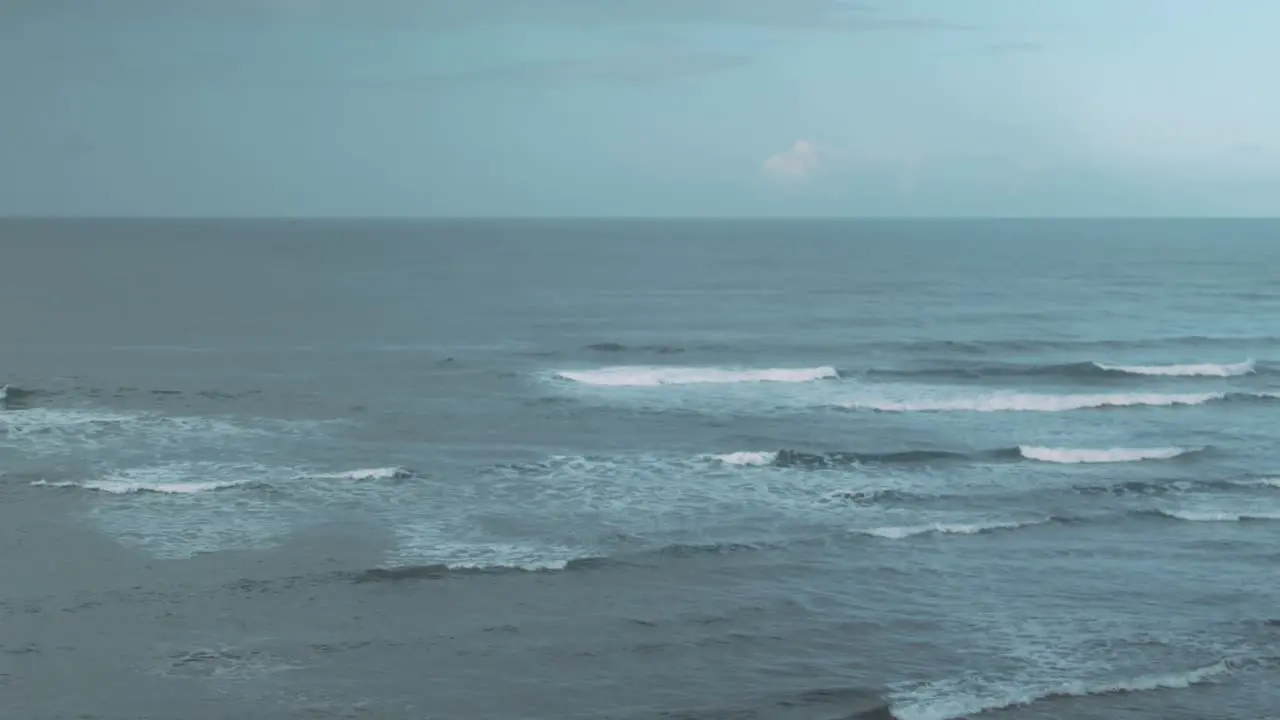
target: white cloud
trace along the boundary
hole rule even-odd
[[[790,149],[770,156],[764,160],[762,167],[765,172],[780,180],[795,182],[806,180],[820,167],[824,159],[825,151],[811,141],[804,139],[797,139]]]

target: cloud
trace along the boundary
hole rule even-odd
[[[824,159],[825,153],[819,146],[806,139],[797,139],[790,149],[770,156],[763,161],[762,167],[765,172],[776,179],[787,182],[801,182],[808,179],[821,165]]]

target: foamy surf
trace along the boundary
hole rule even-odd
[[[924,535],[973,535],[1005,530],[1012,530],[1046,524],[1053,520],[1047,517],[1038,519],[1021,521],[981,521],[966,523],[929,523],[899,526],[883,526],[853,530],[857,533],[880,538],[897,540]]]
[[[1045,684],[1000,694],[981,694],[896,700],[890,704],[894,715],[901,720],[950,720],[1029,705],[1047,700],[1166,690],[1178,690],[1213,681],[1230,674],[1236,665],[1226,659],[1218,662],[1183,672],[1144,675],[1116,680],[1083,681],[1079,680],[1053,684]],[[911,693],[933,695],[927,688],[923,693]]]
[[[556,378],[593,386],[622,387],[650,387],[666,385],[730,384],[737,383],[803,383],[839,378],[839,372],[833,367],[745,369],[702,367],[659,367],[621,366],[593,370],[563,371],[556,373]]]
[[[1255,373],[1256,362],[1251,359],[1239,363],[1221,364],[1206,363],[1173,365],[1124,365],[1095,362],[1095,366],[1104,371],[1137,375],[1168,377],[1233,377]]]
[[[755,467],[772,465],[777,459],[778,451],[766,452],[753,452],[745,451],[711,456],[716,460],[724,464],[734,466],[746,466]]]
[[[361,469],[339,472],[313,474],[309,476],[318,479],[364,481],[391,480],[407,479],[415,477],[415,473],[411,470],[401,467],[386,467],[382,468]]]
[[[1280,521],[1280,511],[1250,511],[1238,512],[1221,509],[1158,509],[1152,512],[1158,515],[1171,519],[1189,522],[1217,523],[1255,521]]]
[[[271,473],[271,469],[256,465],[230,465],[211,463],[181,463],[170,465],[115,471],[98,478],[75,481],[50,482],[42,480],[34,481],[31,485],[66,488],[79,488],[119,495],[141,493],[188,495],[263,483]]]
[[[1024,458],[1048,463],[1067,464],[1120,463],[1171,459],[1199,451],[1198,449],[1175,447],[1142,449],[1138,448],[1084,449],[1057,448],[1030,446],[1019,446],[1019,452]]]
[[[1115,407],[1160,407],[1200,405],[1227,398],[1226,393],[1142,394],[1075,394],[1059,395],[1014,393],[1010,392],[978,396],[895,401],[878,399],[855,400],[841,405],[850,409],[866,409],[884,412],[1058,412]]]

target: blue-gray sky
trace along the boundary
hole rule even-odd
[[[638,216],[1279,215],[1280,209],[1279,3],[1272,0],[870,0],[869,4],[824,0],[6,0],[0,3],[0,214],[377,216],[468,215]]]

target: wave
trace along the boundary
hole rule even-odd
[[[668,385],[723,384],[740,383],[803,383],[840,378],[838,371],[832,367],[744,369],[708,367],[667,367],[619,366],[593,370],[561,371],[555,374],[555,378],[593,386],[626,387],[650,387]]]
[[[1125,374],[1166,377],[1231,377],[1251,374],[1256,371],[1256,362],[1250,359],[1242,362],[1229,364],[1216,364],[1210,363],[1171,365],[1117,365],[1093,362],[1102,371]]]
[[[1243,402],[1277,400],[1280,395],[1275,393],[1194,393],[1172,394],[1147,393],[1131,394],[1072,394],[1058,395],[1003,392],[979,396],[913,400],[866,399],[842,403],[839,407],[856,410],[870,410],[882,412],[1061,412],[1078,410],[1129,407],[1159,407],[1192,406],[1224,401]]]
[[[1084,449],[1056,448],[1030,446],[1021,446],[1017,449],[1023,457],[1042,462],[1062,464],[1118,463],[1173,459],[1201,452],[1205,448],[1191,448],[1175,447],[1142,449],[1138,448]]]
[[[42,480],[34,481],[31,485],[66,488],[78,488],[115,494],[153,493],[187,495],[247,486],[263,486],[267,477],[274,473],[271,469],[251,464],[181,463],[177,464],[112,472],[100,478],[77,481],[50,482]]]
[[[885,344],[890,347],[917,354],[948,353],[978,356],[1000,353],[1005,354],[1012,352],[1038,352],[1046,350],[1076,351],[1090,349],[1105,350],[1160,350],[1176,348],[1205,348],[1217,346],[1280,346],[1280,336],[1269,335],[1259,336],[1220,336],[1184,335],[1160,337],[1113,339],[1055,339],[1035,338],[963,341],[953,340],[914,340]]]
[[[923,535],[935,534],[950,535],[967,535],[986,534],[999,531],[1027,528],[1062,521],[1052,516],[1037,519],[1018,521],[979,521],[967,523],[934,523],[900,526],[884,526],[871,528],[855,529],[855,533],[886,539],[903,539]]]
[[[678,559],[758,551],[778,547],[769,543],[736,543],[732,542],[682,543],[677,542],[634,551],[613,553],[584,551],[574,552],[561,548],[538,552],[518,552],[521,557],[456,560],[431,563],[376,567],[354,573],[351,578],[356,582],[390,582],[408,580],[436,579],[481,574],[572,572],[622,566],[651,565],[657,559]]]
[[[819,469],[854,466],[868,464],[908,464],[944,461],[960,461],[985,457],[992,458],[1008,457],[1017,453],[1016,449],[1010,448],[974,454],[941,450],[914,450],[878,453],[841,451],[822,453],[811,453],[788,449],[761,452],[747,451],[710,456],[715,460],[726,465],[760,467],[770,466],[782,468]]]
[[[30,401],[35,397],[41,393],[38,391],[28,390],[15,386],[6,384],[0,386],[0,409],[10,410],[26,408],[30,406]]]
[[[320,479],[364,481],[389,480],[399,480],[412,479],[418,477],[418,472],[405,468],[396,466],[390,467],[353,470],[349,471],[326,473],[311,473],[309,477]]]
[[[239,488],[278,489],[291,483],[308,479],[324,479],[357,481],[400,480],[420,477],[413,471],[399,467],[391,467],[328,473],[305,472],[292,468],[274,468],[248,463],[185,462],[149,467],[118,470],[94,479],[54,481],[37,480],[30,483],[35,486],[84,489],[115,494],[153,493],[186,495]]]
[[[1250,511],[1238,512],[1216,509],[1156,509],[1150,510],[1136,511],[1143,515],[1152,515],[1169,519],[1190,522],[1238,522],[1261,521],[1280,521],[1280,511],[1262,512]]]
[[[604,342],[586,345],[583,349],[587,351],[605,353],[644,352],[658,354],[680,354],[686,352],[684,348],[676,346],[658,345],[629,346],[614,342]]]
[[[1251,359],[1236,363],[1208,363],[1169,365],[1131,365],[1092,361],[1044,364],[1022,363],[987,363],[957,367],[895,368],[872,368],[859,373],[841,371],[844,376],[864,375],[868,377],[907,378],[922,378],[968,380],[995,378],[1045,377],[1078,380],[1095,380],[1133,376],[1174,377],[1234,377],[1258,373],[1257,361]]]
[[[944,698],[907,704],[896,702],[891,703],[891,712],[901,720],[950,720],[1056,700],[1096,696],[1184,689],[1223,677],[1249,664],[1247,660],[1225,659],[1183,672],[1143,675],[1115,680],[1075,681],[1010,693],[1002,697],[980,697],[968,696]]]

